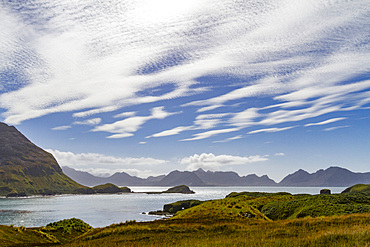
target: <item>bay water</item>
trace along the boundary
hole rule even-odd
[[[187,200],[192,199],[203,200],[220,199],[232,192],[240,192],[244,191],[257,192],[288,192],[294,194],[319,194],[321,187],[191,187],[195,194],[147,194],[142,192],[164,191],[169,187],[129,187],[136,193],[115,194],[109,195],[105,194],[83,195],[36,196],[21,198],[0,198],[0,225],[9,225],[31,227],[45,226],[46,224],[64,219],[75,218],[79,218],[94,227],[102,227],[131,220],[142,221],[149,221],[161,218],[160,216],[147,215],[147,212],[151,211],[162,210],[164,204],[175,202],[181,200]],[[327,187],[334,193],[341,193],[346,187]]]

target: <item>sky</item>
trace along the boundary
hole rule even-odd
[[[0,121],[14,126],[33,142],[53,154],[61,166],[68,166],[100,176],[123,172],[142,177],[166,174],[173,170],[193,170],[234,171],[241,175],[256,174],[260,176],[266,174],[278,183],[286,175],[300,169],[312,172],[332,166],[340,166],[356,172],[368,172],[370,165],[370,57],[369,49],[370,17],[370,3],[366,0],[351,1],[347,0],[189,0],[185,1],[171,0],[76,0],[70,1],[58,0],[0,1]]]

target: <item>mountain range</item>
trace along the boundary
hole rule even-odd
[[[343,168],[337,167],[331,167],[325,170],[320,170],[311,174],[301,169],[296,172],[285,177],[281,182],[277,183],[266,175],[260,176],[253,174],[245,176],[239,176],[236,172],[212,171],[204,171],[202,168],[195,171],[173,171],[166,175],[156,176],[151,176],[145,179],[133,176],[123,172],[114,174],[106,178],[94,176],[94,175],[68,167],[61,168],[53,156],[34,144],[29,140],[14,127],[0,122],[0,196],[6,196],[63,194],[64,193],[97,193],[99,192],[88,187],[110,183],[106,186],[109,190],[115,186],[176,186],[180,185],[195,186],[321,186],[339,186],[348,187],[359,183],[366,184],[370,184],[370,172],[362,173],[355,173]]]
[[[124,172],[116,173],[109,177],[104,178],[95,176],[86,172],[76,170],[66,166],[62,168],[64,173],[76,181],[86,186],[95,186],[104,183],[112,183],[118,186],[175,186],[184,184],[190,186],[283,186],[306,187],[346,187],[361,183],[366,184],[370,184],[370,172],[362,173],[355,173],[347,169],[339,167],[330,167],[325,170],[321,169],[314,173],[309,173],[301,169],[293,173],[286,176],[281,182],[277,183],[266,175],[260,176],[253,174],[245,176],[239,176],[236,172],[210,171],[204,171],[202,168],[195,171],[173,171],[166,175],[162,175],[157,177],[150,177],[145,179],[130,175]]]

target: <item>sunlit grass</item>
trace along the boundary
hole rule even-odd
[[[290,220],[267,221],[253,220],[244,221],[238,220],[201,223],[201,221],[176,220],[172,221],[162,221],[143,223],[115,225],[107,228],[93,230],[66,246],[369,246],[370,242],[370,214],[353,214],[353,215],[298,219]]]
[[[317,195],[263,194],[248,195],[244,193],[223,199],[207,201],[193,207],[177,212],[175,216],[169,219],[149,222],[142,222],[128,221],[124,223],[116,224],[103,228],[92,228],[78,219],[65,220],[51,224],[45,227],[33,228],[0,226],[0,246],[60,245],[73,247],[80,246],[152,246],[156,247],[173,246],[286,246],[365,246],[370,246],[370,197],[363,194]]]

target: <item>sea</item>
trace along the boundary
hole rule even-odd
[[[149,215],[148,211],[162,210],[164,204],[190,199],[203,200],[220,199],[232,192],[240,192],[244,191],[257,192],[288,192],[294,194],[319,194],[321,187],[191,187],[195,194],[147,194],[143,192],[154,192],[167,190],[170,187],[129,187],[136,193],[114,194],[74,195],[40,196],[35,196],[20,198],[0,198],[0,225],[9,225],[31,227],[40,227],[63,219],[76,218],[80,219],[94,227],[104,227],[109,225],[133,220],[138,221],[151,221],[162,218],[161,216]],[[341,193],[346,187],[328,187],[332,193]]]

